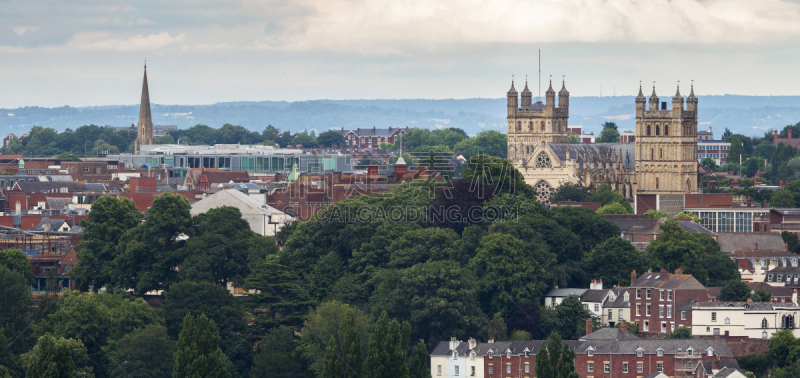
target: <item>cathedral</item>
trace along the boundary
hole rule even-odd
[[[679,89],[672,99],[672,106],[669,110],[666,102],[660,102],[654,88],[649,100],[643,95],[641,86],[635,101],[635,143],[567,143],[567,129],[569,114],[569,94],[563,80],[556,105],[556,93],[550,81],[550,86],[546,92],[544,105],[539,101],[532,103],[532,94],[526,83],[521,95],[516,90],[513,82],[507,94],[508,105],[508,159],[522,174],[526,182],[536,188],[541,203],[547,203],[554,189],[565,183],[578,184],[586,188],[607,184],[624,196],[631,199],[637,194],[677,194],[694,193],[697,189],[697,101],[692,88],[685,104]]]

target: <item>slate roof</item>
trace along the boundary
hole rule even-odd
[[[612,289],[616,298],[612,301],[607,300],[604,304],[604,308],[630,308],[629,300],[626,301],[624,296],[627,291],[627,287],[616,287]]]
[[[714,349],[715,353],[722,357],[733,357],[732,353],[725,340],[707,339],[674,339],[652,340],[646,339],[624,340],[618,340],[605,339],[603,340],[588,340],[584,342],[576,349],[576,353],[585,353],[591,345],[594,349],[596,354],[635,354],[640,347],[644,354],[655,354],[660,347],[665,355],[680,353],[687,351],[690,347],[695,351],[699,353],[705,353],[708,347]]]
[[[730,257],[737,258],[748,258],[771,257],[798,257],[798,255],[794,253],[788,251],[784,249],[741,249],[732,253]]]
[[[611,291],[606,289],[600,290],[594,290],[590,289],[585,291],[580,297],[581,302],[603,302],[610,292]]]
[[[233,206],[238,208],[243,215],[254,214],[262,214],[266,215],[277,214],[284,214],[284,213],[253,197],[236,190],[230,189],[225,189],[206,197],[192,205],[191,214],[196,215],[209,209],[225,206]],[[286,214],[286,221],[289,222],[296,220],[292,217]]]
[[[732,253],[747,247],[754,247],[757,242],[760,249],[785,249],[786,245],[779,233],[767,232],[733,233],[721,232],[717,234],[718,236],[718,241],[721,251],[727,253]]]
[[[597,160],[597,165],[602,166],[607,159],[607,155],[611,157],[609,164],[613,163],[615,154],[619,155],[623,160],[622,167],[627,170],[631,170],[635,169],[635,144],[631,143],[595,143],[591,144],[585,143],[547,143],[561,163],[566,161],[566,149],[570,148],[570,159],[577,159],[578,163],[582,165],[585,155],[590,167],[594,167],[594,161]]]
[[[660,233],[660,230],[659,226],[662,220],[647,217],[646,215],[604,215],[605,219],[617,225],[623,233],[642,233],[653,234]]]
[[[655,372],[642,377],[643,378],[654,378],[669,377],[664,374],[660,372]]]
[[[396,128],[366,128],[362,129],[358,128],[354,130],[340,130],[340,133],[344,135],[352,131],[359,136],[375,136],[382,137],[380,136],[388,137],[398,132],[398,130],[403,130],[400,132],[408,131],[408,129]]]
[[[714,236],[718,234],[712,231],[693,221],[681,221],[677,222],[679,227],[681,227],[684,231],[692,233],[703,233]]]
[[[67,220],[61,219],[49,219],[49,221],[51,225],[51,230],[54,231],[58,230],[66,221]],[[41,220],[37,226],[34,228],[37,230],[44,230],[44,224],[45,220]]]
[[[737,360],[733,359],[729,360],[720,360],[716,361],[706,360],[701,361],[700,366],[709,374],[711,374],[714,368],[715,363],[718,364],[718,369],[720,370],[724,369],[733,370],[741,370],[740,366]]]
[[[48,209],[60,210],[64,210],[68,206],[72,204],[72,198],[58,197],[46,197],[47,205]]]
[[[60,192],[62,188],[67,188],[68,192],[81,191],[87,191],[88,189],[87,184],[80,182],[54,182],[20,181],[15,184],[17,185],[21,191],[28,193],[56,193]]]
[[[720,369],[716,375],[714,375],[714,378],[726,378],[732,376],[736,373],[742,374],[740,370],[741,369],[727,368],[728,367]],[[738,362],[737,365],[738,367]]]
[[[546,297],[565,297],[569,295],[574,295],[581,296],[585,292],[589,290],[584,288],[555,288],[546,294]]]
[[[453,350],[457,351],[460,356],[466,355],[469,351],[469,343],[463,341],[458,344],[455,349],[450,349],[450,341],[441,341],[434,349],[430,354],[430,356],[443,356],[451,354]]]
[[[647,288],[670,289],[705,289],[705,287],[696,279],[691,275],[687,274],[674,274],[668,273],[655,272],[651,273],[643,273],[636,281],[632,283],[630,287],[635,288]],[[665,280],[664,275],[668,275]]]
[[[641,339],[640,337],[630,333],[621,331],[619,328],[605,327],[607,328],[602,328],[587,335],[581,337],[579,341],[598,340],[637,340]]]

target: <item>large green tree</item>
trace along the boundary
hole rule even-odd
[[[556,331],[564,334],[564,338],[568,340],[576,340],[585,335],[586,327],[586,319],[591,318],[596,321],[593,314],[587,309],[583,305],[577,295],[568,295],[560,304],[554,308],[542,308],[542,324],[546,330],[551,332]]]
[[[429,356],[425,344],[421,342],[413,347],[409,360],[409,378],[431,378],[430,370],[427,363]]]
[[[308,378],[312,377],[312,372],[308,370],[306,362],[297,350],[298,346],[298,342],[294,335],[294,331],[291,327],[283,326],[271,329],[258,343],[258,351],[254,358],[253,365],[249,375],[253,378],[263,377],[288,378]]]
[[[745,151],[743,146],[742,141],[738,136],[731,136],[727,141],[731,144],[729,152],[727,157],[727,161],[734,163],[739,164],[741,157],[741,162],[747,161],[747,155]]]
[[[341,147],[345,142],[345,141],[341,132],[334,130],[329,130],[331,131],[326,131],[319,134],[316,139],[318,144],[324,147],[331,148],[335,144]]]
[[[719,250],[719,244],[711,237],[704,233],[690,233],[685,231],[674,221],[668,221],[660,226],[662,231],[658,238],[649,244],[646,250],[646,254],[650,260],[652,268],[659,270],[663,267],[673,271],[678,268],[682,268],[684,274],[690,274],[705,286],[722,286],[724,282],[739,277],[738,271],[735,262]]]
[[[385,310],[394,317],[410,323],[415,340],[421,338],[430,343],[456,336],[464,337],[475,332],[485,319],[477,300],[477,291],[473,276],[469,271],[460,267],[458,263],[447,261],[439,261],[418,264],[410,268],[393,271],[386,271],[381,277],[371,300],[374,311]]]
[[[219,336],[214,322],[202,314],[196,318],[187,314],[183,322],[183,326],[178,340],[172,376],[174,378],[206,377],[217,378],[224,378],[232,376],[228,370],[231,363],[219,347]]]
[[[481,245],[477,250],[476,255],[469,261],[469,267],[473,272],[476,278],[482,307],[486,313],[508,312],[522,301],[540,298],[546,289],[546,283],[538,279],[544,273],[543,269],[532,256],[526,255],[523,242],[515,237],[507,234],[496,233],[485,236],[481,241]]]
[[[210,281],[218,283],[224,287],[230,282],[239,287],[243,286],[245,278],[251,271],[249,264],[250,258],[259,259],[266,256],[259,256],[259,252],[265,250],[265,245],[271,242],[251,230],[238,208],[227,206],[223,206],[198,215],[192,219],[193,227],[190,239],[186,242],[183,261],[180,268],[181,274],[190,279]]]
[[[111,343],[105,348],[109,361],[109,375],[117,377],[128,376],[147,378],[167,377],[171,375],[173,366],[176,347],[175,343],[169,336],[166,328],[160,325],[149,325],[137,329],[125,335],[121,338]]]
[[[641,272],[645,271],[650,265],[645,255],[634,247],[628,240],[617,237],[612,237],[596,247],[586,255],[585,262],[587,274],[594,279],[602,279],[604,287],[609,288],[616,286],[626,286],[630,285],[630,273],[634,270]]]
[[[25,364],[25,376],[33,378],[76,378],[76,367],[72,357],[72,352],[66,343],[58,343],[50,334],[41,337],[31,351],[24,356]]]
[[[30,326],[29,314],[33,303],[31,297],[30,291],[27,284],[28,280],[24,274],[16,271],[9,270],[6,266],[0,265],[0,329],[8,339],[13,341],[10,352],[17,354],[22,353],[30,347]]]
[[[391,256],[389,264],[392,268],[407,268],[419,263],[430,261],[446,260],[452,258],[456,253],[460,237],[456,232],[448,228],[429,227],[429,228],[411,230],[403,234],[400,238],[395,240],[387,249],[387,253]]]
[[[739,279],[734,278],[724,283],[717,298],[720,301],[742,302],[748,299],[752,291],[747,284],[747,283]]]
[[[529,198],[536,198],[536,192],[530,185],[526,183],[521,173],[507,160],[484,154],[472,156],[468,161],[462,173],[462,178],[473,181],[476,184],[483,184],[490,185],[495,188],[500,193],[508,195],[523,195]]]
[[[562,343],[562,339],[558,332],[553,331],[548,338],[543,344],[536,356],[536,364],[535,368],[537,377],[548,378],[579,378],[578,373],[574,371],[574,366],[575,352],[566,344]]]
[[[202,314],[214,321],[220,337],[220,347],[234,366],[235,371],[245,373],[250,367],[252,356],[252,349],[245,337],[247,326],[245,322],[245,315],[240,304],[232,294],[222,286],[207,282],[194,282],[184,281],[170,285],[164,293],[164,298],[162,305],[166,327],[171,337],[178,338],[186,315],[198,316]]]
[[[21,249],[14,248],[12,249],[0,250],[0,266],[4,266],[10,270],[22,274],[28,282],[32,283],[34,278],[31,268],[30,262]]]
[[[794,193],[785,187],[784,189],[779,190],[772,195],[770,203],[772,207],[777,208],[792,208],[796,207],[796,201]]]
[[[255,321],[259,327],[270,328],[280,325],[300,326],[310,306],[314,303],[296,272],[280,262],[279,255],[269,255],[261,261],[255,263],[252,274],[247,278],[245,288],[257,290],[254,294],[249,295],[253,305],[259,310]]]
[[[120,237],[127,231],[135,227],[141,223],[142,215],[138,210],[134,202],[128,198],[105,195],[97,199],[92,205],[92,210],[89,214],[87,220],[82,222],[83,230],[77,254],[79,262],[75,268],[69,274],[74,278],[79,289],[85,291],[93,287],[97,290],[110,283],[115,281],[112,262],[118,256],[118,245]]]
[[[360,344],[361,354],[366,353],[369,333],[373,326],[364,312],[348,304],[337,301],[321,303],[316,309],[311,310],[304,322],[298,348],[307,362],[310,370],[317,374],[321,374],[324,364],[327,344],[331,337],[337,340],[341,340],[342,326],[346,326],[347,341],[356,339],[353,333],[357,331]],[[353,342],[347,342],[347,349],[350,353],[354,353]]]
[[[179,267],[183,260],[185,240],[191,229],[190,205],[185,196],[167,192],[156,197],[147,213],[144,223],[140,224],[124,233],[120,240],[118,254],[113,263],[113,273],[118,286],[134,289],[138,293],[164,289],[174,282],[179,281]]]
[[[474,138],[465,139],[459,142],[454,147],[455,154],[460,154],[467,158],[481,154],[485,154],[502,158],[507,158],[507,134],[492,130],[488,130],[478,133]]]

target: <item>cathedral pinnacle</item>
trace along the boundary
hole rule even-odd
[[[511,87],[508,92],[508,96],[516,96],[518,92],[516,90],[514,86],[514,81],[513,77],[514,77],[512,74],[512,80]]]
[[[640,79],[640,86],[638,96],[636,97],[636,101],[639,102],[644,102],[645,100],[642,89],[642,82]]]
[[[566,88],[565,85],[565,75],[563,75],[562,78],[562,87],[560,91],[559,90],[559,95],[568,95],[569,93]]]
[[[546,95],[549,96],[554,96],[555,94],[555,92],[552,86],[552,75],[550,75],[550,81],[548,90],[546,91]]]
[[[527,75],[526,74],[525,87],[522,93],[524,94],[522,95],[528,94],[526,95],[531,95],[531,92],[528,87]]]
[[[696,97],[693,91],[693,79],[691,85],[690,93],[688,97],[689,100],[695,100],[696,98]]]
[[[678,81],[678,85],[676,93],[674,97],[672,98],[675,100],[682,100],[683,98],[680,93],[680,89],[679,84],[680,86],[680,81]]]
[[[657,100],[658,98],[657,94],[656,96],[655,85],[655,80],[653,83],[653,89],[652,93],[650,97],[651,101],[653,99]]]

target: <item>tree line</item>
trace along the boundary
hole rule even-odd
[[[327,205],[309,221],[284,227],[273,239],[255,234],[236,208],[223,207],[192,217],[189,202],[181,195],[165,193],[157,197],[144,217],[129,199],[104,196],[96,200],[85,224],[78,254],[80,264],[71,272],[78,290],[94,294],[66,293],[31,308],[24,255],[0,270],[0,287],[18,287],[18,298],[0,291],[0,327],[14,351],[12,361],[0,361],[3,366],[18,372],[24,368],[24,357],[42,336],[52,335],[54,344],[82,342],[88,359],[73,350],[74,370],[91,368],[97,377],[114,376],[116,370],[158,366],[159,371],[175,372],[181,349],[199,348],[215,355],[231,376],[258,376],[278,370],[285,376],[343,377],[355,372],[395,370],[370,363],[377,360],[405,367],[409,375],[423,370],[420,360],[439,342],[452,338],[542,340],[556,330],[565,340],[577,340],[585,331],[585,319],[592,316],[574,296],[553,309],[542,305],[544,295],[553,287],[584,287],[590,279],[602,279],[605,287],[630,284],[630,271],[679,267],[708,286],[718,286],[739,276],[734,263],[720,252],[718,244],[706,234],[688,234],[673,222],[666,222],[663,233],[643,254],[619,236],[619,228],[591,210],[577,207],[546,208],[536,200],[538,194],[506,160],[479,154],[465,168],[461,178],[447,183],[413,182],[396,187],[387,195],[365,195]],[[156,311],[135,295],[163,290],[162,311]],[[190,315],[193,323],[192,339],[180,341]],[[229,285],[251,292],[235,296],[227,289]],[[217,337],[223,358],[209,347]]]

